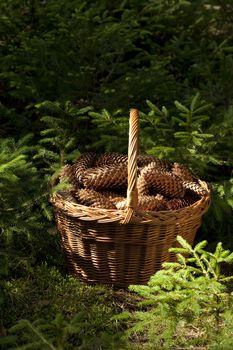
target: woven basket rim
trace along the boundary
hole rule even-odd
[[[199,184],[206,190],[206,194],[200,199],[191,205],[186,207],[174,210],[146,211],[137,210],[134,209],[132,217],[130,223],[144,224],[146,223],[151,224],[155,224],[163,222],[167,224],[177,220],[179,218],[183,221],[185,221],[185,218],[190,219],[190,216],[202,215],[208,210],[210,203],[210,190],[206,182],[199,180]],[[66,211],[66,215],[77,218],[84,221],[95,221],[99,223],[111,223],[117,222],[123,224],[127,210],[128,209],[107,209],[91,207],[86,206],[78,203],[70,202],[64,199],[61,194],[57,194],[50,196],[49,200],[53,205],[56,209]]]

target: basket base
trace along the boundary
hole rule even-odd
[[[197,230],[201,223],[201,218],[192,223],[192,217],[186,222],[178,223],[171,225],[165,225],[138,224],[134,223],[130,224],[107,223],[86,222],[74,217],[71,218],[62,211],[57,211],[56,218],[62,246],[68,267],[69,272],[83,281],[92,284],[105,284],[113,286],[116,288],[126,288],[132,284],[146,284],[154,273],[160,269],[163,262],[168,261],[174,261],[174,254],[169,254],[168,249],[177,245],[176,238],[179,234],[192,245]]]

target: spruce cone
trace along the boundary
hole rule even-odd
[[[140,196],[138,202],[138,209],[144,211],[155,211],[164,210],[166,207],[166,201],[164,197],[160,195],[152,196],[147,195],[143,196]]]
[[[198,183],[194,182],[183,181],[183,186],[188,193],[193,194],[197,196],[203,196],[207,194],[207,191],[202,187]]]
[[[73,165],[76,182],[77,187],[80,187],[83,183],[83,175],[85,171],[93,165],[96,155],[94,152],[89,152],[81,155],[78,159]]]
[[[190,170],[183,165],[178,163],[174,163],[172,169],[172,173],[179,177],[180,178],[185,181],[192,182],[196,179],[195,178],[192,174]]]
[[[159,172],[150,168],[148,171],[143,171],[138,180],[138,186],[139,194],[142,195],[148,194],[151,189],[156,192],[165,196],[166,197],[183,197],[185,191],[181,181],[178,177],[168,172]]]
[[[57,193],[62,196],[62,198],[69,202],[77,203],[77,201],[74,196],[70,193],[66,191],[58,191]]]
[[[116,207],[109,199],[102,195],[98,192],[94,190],[90,189],[80,189],[75,192],[75,196],[78,201],[78,203],[82,204],[86,206],[98,208],[109,209],[116,209]]]
[[[74,169],[72,165],[66,165],[64,166],[63,166],[60,172],[59,179],[61,180],[65,180],[63,179],[68,178],[69,182],[75,186],[76,184],[76,180],[74,172]]]
[[[151,162],[141,170],[141,173],[147,173],[151,171],[156,171],[160,173],[163,172],[161,173],[166,172],[168,172],[166,168],[161,166],[159,166],[159,164],[160,163],[152,161],[154,162]]]
[[[92,168],[86,171],[84,175],[83,182],[84,186],[87,188],[100,189],[122,187],[127,185],[127,166],[123,164],[116,166],[116,165],[101,167],[103,168]]]
[[[102,167],[107,165],[111,165],[115,164],[116,165],[123,164],[127,164],[128,157],[125,155],[118,153],[104,153],[97,159],[95,163],[95,167]]]
[[[164,210],[166,207],[166,200],[163,196],[159,195],[153,196],[145,195],[143,196],[139,196],[138,201],[138,205],[137,210],[146,211],[155,211]],[[115,204],[117,208],[122,210],[126,208],[127,204],[127,199],[126,199]]]
[[[100,190],[99,193],[104,196],[110,199],[110,200],[115,198],[118,197],[119,197],[119,193],[111,191],[105,190]]]
[[[127,205],[127,199],[125,198],[120,201],[116,203],[116,206],[118,210],[122,210],[126,209]]]
[[[144,167],[148,165],[153,162],[157,169],[160,170],[162,169],[168,171],[170,170],[171,166],[169,162],[165,160],[162,160],[156,157],[148,155],[139,155],[137,158],[137,164],[139,168]]]
[[[188,196],[183,197],[185,198],[174,198],[168,201],[167,201],[166,205],[168,210],[176,210],[182,208],[187,207],[191,205],[196,202],[196,199],[194,197]]]
[[[109,199],[112,203],[116,205],[116,203],[121,202],[119,201],[123,201],[127,198],[126,197],[119,194],[115,192],[109,191],[99,191],[100,194]]]
[[[145,195],[149,193],[150,187],[145,178],[143,173],[141,173],[138,178],[137,182],[138,192],[139,195]]]
[[[139,195],[144,195],[149,193],[149,187],[146,179],[144,175],[153,172],[160,172],[157,167],[157,163],[153,162],[151,162],[146,166],[142,168],[140,168],[140,174],[138,177],[138,191]]]
[[[114,202],[115,207],[116,205],[116,208],[118,203],[126,200],[126,197],[122,197],[118,196],[120,197],[116,197],[110,200],[113,204]]]

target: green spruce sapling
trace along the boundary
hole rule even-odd
[[[42,116],[41,120],[45,127],[41,132],[40,146],[38,148],[38,152],[34,159],[42,161],[42,162],[48,171],[54,173],[58,168],[62,166],[68,161],[74,160],[80,153],[79,147],[86,139],[86,143],[88,146],[88,132],[87,134],[88,126],[88,113],[93,107],[78,108],[69,101],[63,103],[46,101],[36,105],[42,113],[47,115]]]
[[[179,346],[182,350],[184,346],[214,344],[219,339],[222,341],[231,335],[231,329],[225,329],[226,325],[229,324],[229,317],[233,320],[233,314],[229,313],[233,304],[233,295],[227,290],[227,283],[233,280],[233,276],[225,277],[221,269],[223,264],[233,264],[233,254],[228,250],[224,250],[220,242],[213,253],[204,250],[207,244],[207,241],[202,241],[193,248],[179,235],[177,239],[181,247],[175,248],[171,248],[170,251],[176,254],[177,262],[168,262],[163,264],[163,269],[159,271],[152,277],[146,286],[135,285],[129,287],[129,290],[138,294],[145,299],[138,304],[142,311],[137,311],[130,317],[134,325],[128,330],[128,335],[141,335],[147,342],[148,349],[152,349],[160,346],[160,348],[169,349],[173,346]]]

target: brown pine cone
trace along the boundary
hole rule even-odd
[[[83,185],[82,179],[83,181],[83,175],[85,171],[89,168],[91,168],[95,160],[96,154],[93,152],[87,152],[89,153],[85,153],[80,156],[73,165],[76,182],[77,187],[79,187]]]
[[[100,194],[107,198],[113,203],[115,204],[126,199],[126,197],[122,195],[121,195],[118,193],[111,191],[103,190],[101,191],[102,190],[98,191]]]
[[[144,195],[149,193],[149,185],[144,175],[153,172],[160,172],[157,167],[157,163],[153,162],[151,162],[142,168],[140,168],[140,174],[139,174],[137,182],[138,190],[139,195]]]
[[[183,187],[185,188],[186,192],[194,195],[203,196],[207,194],[207,191],[199,184],[195,182],[193,182],[183,181]]]
[[[70,183],[75,186],[76,184],[76,178],[74,173],[74,169],[72,165],[67,165],[63,166],[60,172],[60,173],[59,177],[60,181],[64,180],[66,177]]]
[[[105,153],[98,157],[95,163],[95,167],[103,167],[107,165],[111,165],[116,164],[116,165],[123,164],[127,164],[128,157],[126,155],[118,153]]]
[[[172,173],[179,177],[180,178],[185,181],[192,182],[196,181],[194,176],[188,168],[187,168],[183,165],[178,163],[174,163],[172,167]]]
[[[137,182],[138,194],[140,195],[144,195],[149,194],[150,186],[147,181],[144,175],[141,173],[138,178]]]
[[[79,203],[86,206],[98,208],[109,209],[116,209],[116,207],[109,199],[102,195],[98,192],[94,190],[90,189],[78,189],[74,194]]]
[[[155,165],[157,169],[160,170],[160,169],[168,171],[170,170],[171,166],[169,162],[165,160],[162,160],[156,157],[148,155],[139,155],[137,158],[137,164],[139,168],[144,167],[150,164],[150,163],[154,163],[154,167]]]
[[[196,202],[196,199],[194,197],[188,196],[183,197],[185,198],[174,198],[168,201],[167,200],[166,206],[168,210],[176,210],[182,208],[187,207],[191,205]]]
[[[111,188],[122,187],[127,185],[127,166],[124,164],[123,164],[116,166],[116,165],[101,167],[103,168],[93,168],[89,169],[84,173],[83,182],[83,183],[86,188],[101,189]]]
[[[144,196],[140,196],[138,202],[138,210],[147,211],[155,211],[164,210],[166,207],[166,200],[163,196],[159,195],[153,196],[146,195]]]
[[[119,194],[117,192],[105,190],[100,190],[99,193],[104,196],[110,199],[112,199],[116,197],[119,197]]]
[[[117,208],[118,203],[126,201],[126,197],[122,197],[118,196],[119,197],[115,197],[109,200],[114,204]]]
[[[166,207],[166,200],[163,196],[159,195],[153,196],[145,195],[143,196],[139,196],[138,201],[138,205],[137,210],[146,211],[155,211],[164,210]],[[121,201],[115,204],[117,208],[122,210],[126,208],[127,204],[127,199],[125,199]]]
[[[141,171],[141,173],[147,173],[151,171],[156,171],[161,173],[162,172],[168,172],[166,167],[164,167],[160,166],[158,162],[153,162],[149,163],[146,167],[145,165]]]
[[[70,192],[66,191],[58,191],[57,194],[60,194],[58,195],[62,196],[63,199],[69,202],[77,203],[77,200],[76,199]]]
[[[123,198],[125,199],[123,199],[120,201],[116,203],[116,206],[118,210],[122,210],[126,209],[127,205],[127,199]]]
[[[170,198],[179,197],[183,197],[185,191],[181,181],[177,176],[168,172],[159,172],[155,170],[151,169],[144,172],[139,176],[138,181],[138,186],[139,194],[142,195],[148,194],[151,189],[156,192],[165,196],[166,197],[172,197]]]

